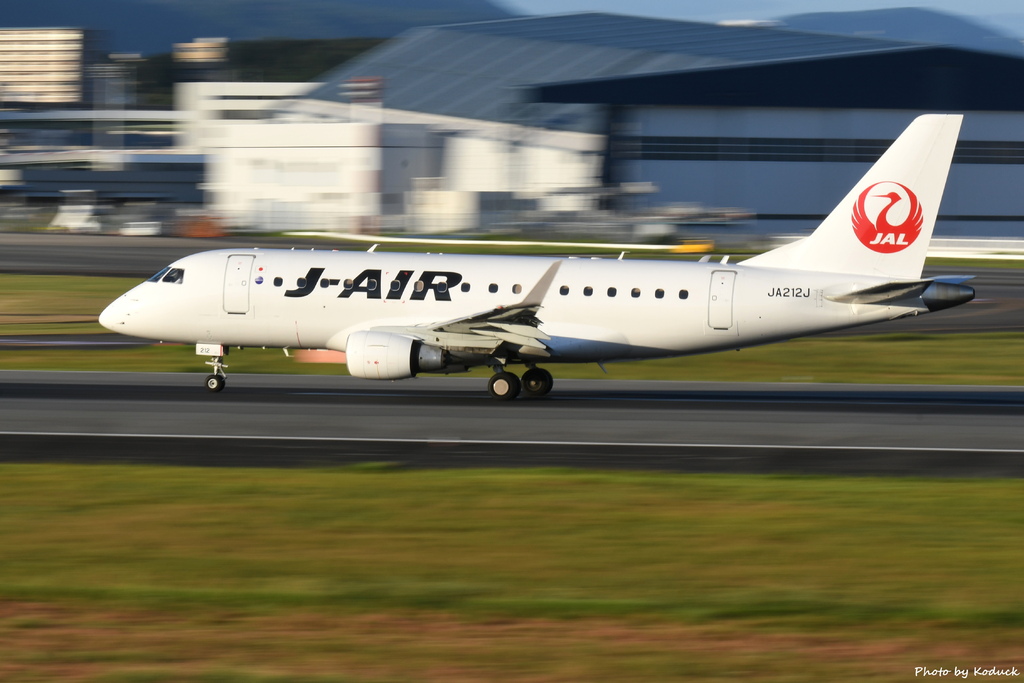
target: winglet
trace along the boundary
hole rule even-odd
[[[555,278],[562,261],[558,260],[553,262],[544,274],[521,302],[509,308],[527,308],[537,306],[541,306],[543,301]]]

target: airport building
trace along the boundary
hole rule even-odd
[[[93,99],[89,69],[99,62],[100,54],[97,32],[78,28],[0,28],[0,108],[13,105],[62,106],[90,104]]]
[[[276,125],[328,126],[352,122],[421,128],[416,145],[406,146],[385,133],[373,169],[378,175],[377,200],[367,203],[383,215],[403,197],[404,210],[415,210],[417,187],[450,194],[440,204],[473,208],[483,218],[488,196],[523,202],[538,210],[639,209],[690,202],[748,209],[767,232],[797,233],[814,227],[914,116],[932,111],[967,114],[936,232],[944,236],[1024,234],[1024,211],[1017,188],[1024,183],[1024,93],[1011,85],[1024,77],[1024,59],[923,44],[806,33],[767,27],[727,26],[589,13],[483,22],[412,30],[338,69],[302,97],[279,106]],[[295,178],[261,187],[239,188],[242,171],[212,162],[213,199],[230,213],[242,211],[239,203],[220,198],[226,185],[286,208]],[[351,84],[379,82],[377,102],[360,104]],[[264,161],[288,152],[287,145],[275,145]],[[365,183],[339,187],[341,194],[365,190]],[[438,175],[433,181],[408,173],[409,168]],[[266,125],[268,142],[285,130]],[[342,140],[325,126],[321,140]],[[311,184],[311,194],[331,194]],[[239,156],[232,164],[254,163]]]

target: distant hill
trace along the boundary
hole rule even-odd
[[[964,18],[930,10],[913,8],[843,12],[822,12],[788,16],[781,19],[782,27],[796,30],[907,41],[939,44],[1024,57],[1024,47],[1019,40]]]
[[[225,37],[234,41],[270,38],[315,39],[358,37],[391,37],[412,27],[508,18],[514,15],[491,0],[121,0],[35,0],[20,2],[8,0],[0,14],[0,27],[37,27],[60,26],[100,29],[107,32],[107,48],[112,51],[151,54],[169,52],[173,43],[189,41],[197,37]]]

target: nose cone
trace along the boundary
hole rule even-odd
[[[106,307],[99,316],[98,321],[102,326],[111,331],[124,334],[126,324],[131,312],[133,302],[128,299],[127,295],[123,295]]]

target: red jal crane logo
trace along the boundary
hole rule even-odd
[[[859,195],[852,214],[852,223],[854,231],[859,240],[871,250],[881,253],[896,253],[913,244],[920,233],[923,223],[923,212],[917,197],[910,189],[900,183],[886,181],[873,184],[867,188]]]

